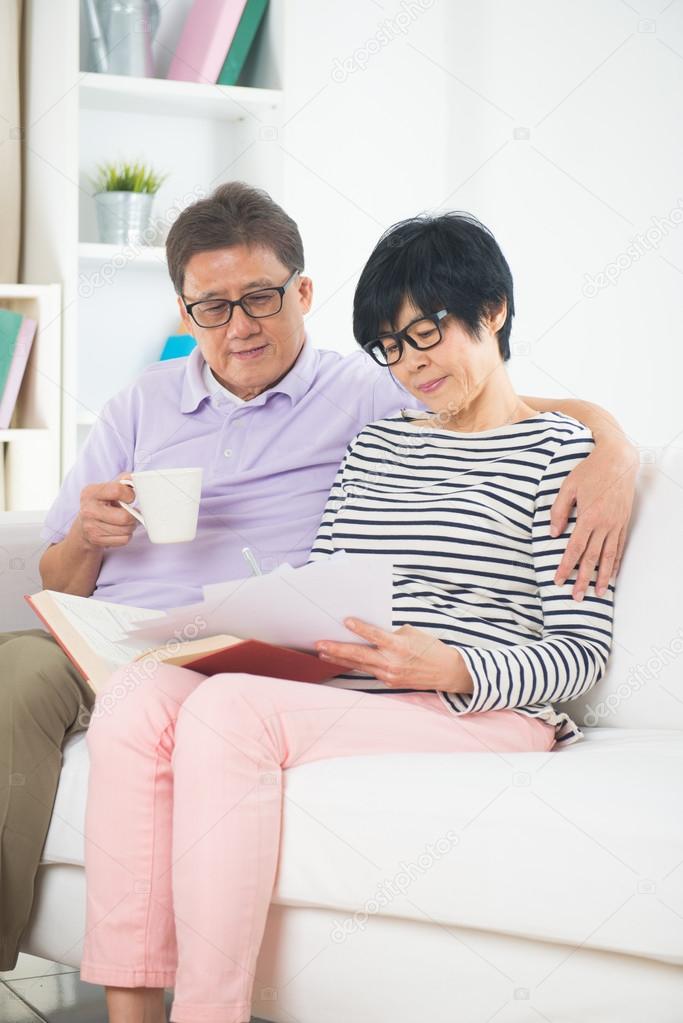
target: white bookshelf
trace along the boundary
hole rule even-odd
[[[164,244],[170,226],[184,206],[209,193],[221,182],[237,178],[265,188],[282,201],[282,152],[273,142],[283,115],[281,48],[284,0],[271,0],[254,52],[249,56],[247,85],[232,87],[171,81],[164,77],[192,0],[169,0],[161,6],[161,21],[155,48],[157,78],[139,78],[86,72],[78,0],[25,0],[25,94],[24,237],[20,280],[35,282],[35,287],[61,283],[60,310],[51,337],[54,359],[59,361],[59,384],[42,422],[33,422],[34,410],[19,430],[0,433],[6,468],[6,488],[23,507],[48,508],[105,402],[158,358],[167,336],[178,332],[180,320],[176,297],[167,272]],[[90,181],[100,161],[141,158],[168,177],[155,197],[153,216],[158,231],[147,246],[111,246],[100,243]],[[31,493],[25,474],[18,497],[18,452],[41,476],[41,488]],[[28,365],[27,380],[32,380],[36,369]]]
[[[131,246],[81,242],[78,247],[78,257],[81,264],[101,264],[111,263],[115,264],[119,261],[135,261],[136,265],[150,267],[161,266],[162,269],[166,270],[166,252],[163,246]]]
[[[33,436],[42,436],[48,432],[47,428],[9,428],[0,430],[0,442],[7,443]]]
[[[2,497],[1,511],[20,511],[46,508],[60,484],[61,421],[61,288],[59,284],[36,286],[15,284],[0,286],[0,307],[28,316],[37,321],[37,328],[9,429],[0,430],[0,493]]]
[[[105,112],[145,114],[156,116],[211,118],[230,122],[252,117],[267,119],[270,113],[278,109],[281,101],[280,90],[194,83],[162,79],[140,78],[85,72],[79,82],[80,103],[83,109]]]

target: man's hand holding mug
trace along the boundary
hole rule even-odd
[[[170,468],[120,474],[116,479],[109,482],[89,485],[82,490],[79,517],[82,535],[88,545],[94,548],[121,547],[127,544],[140,522],[144,526],[152,543],[170,543],[191,541],[195,538],[201,492],[202,468]],[[140,509],[131,506],[137,500]]]

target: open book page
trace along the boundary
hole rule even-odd
[[[48,591],[64,613],[77,627],[83,639],[97,650],[101,658],[114,667],[127,663],[141,653],[148,649],[148,644],[127,635],[128,627],[135,622],[163,617],[163,612],[159,611],[105,602],[100,600],[52,591]]]
[[[214,626],[212,613],[219,601],[213,600],[205,600],[192,604],[170,609],[159,619],[151,622],[134,621],[125,632],[132,641],[145,640],[147,648],[161,645],[173,641],[185,642],[226,634],[236,636],[236,634]],[[246,581],[238,579],[237,583]]]

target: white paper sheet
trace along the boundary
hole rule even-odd
[[[363,642],[342,624],[344,618],[352,616],[387,630],[392,629],[392,563],[383,556],[340,553],[297,568],[286,565],[267,575],[229,581],[204,587],[205,601],[170,611],[164,618],[148,625],[139,622],[128,630],[129,636],[161,644],[176,634],[182,640],[225,633],[305,650],[314,650],[315,642],[323,639],[345,642]],[[187,622],[201,622],[199,634],[186,633]]]

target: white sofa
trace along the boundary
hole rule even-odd
[[[410,754],[328,759],[287,771],[281,860],[254,988],[253,1015],[282,1023],[414,1023],[418,1020],[511,1023],[643,1023],[681,1023],[683,1011],[683,449],[649,452],[642,468],[635,519],[617,591],[614,649],[607,676],[589,694],[564,708],[585,725],[586,740],[550,754]],[[84,923],[83,819],[88,763],[83,733],[66,741],[59,791],[40,869],[33,915],[22,949],[73,966],[79,965]],[[0,523],[0,609],[4,629],[35,626],[20,597],[40,587],[38,516],[13,516]]]

